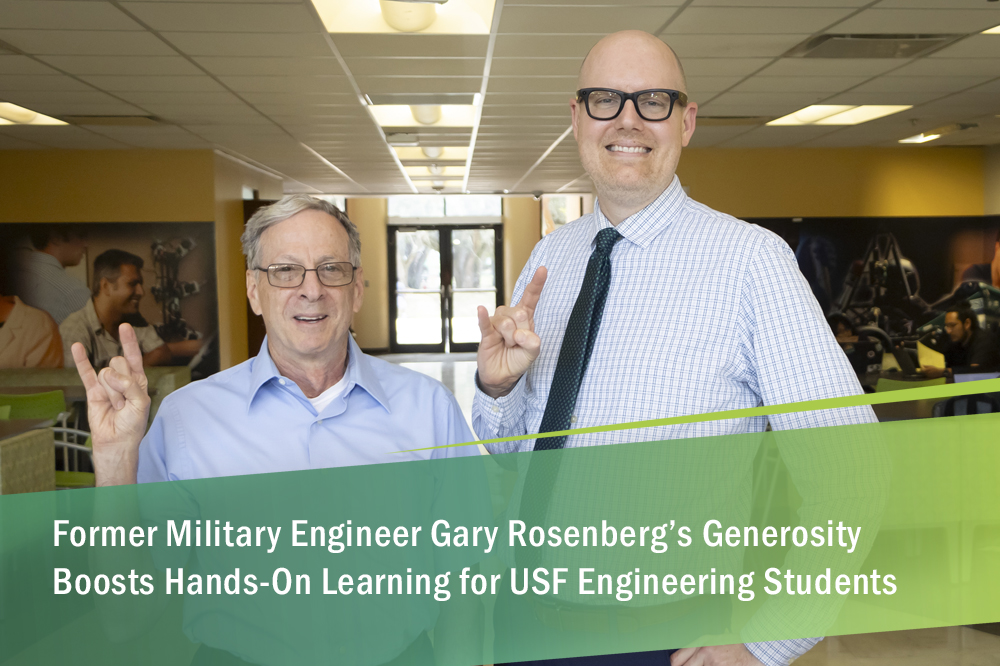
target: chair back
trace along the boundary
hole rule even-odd
[[[1000,412],[1000,403],[992,394],[977,394],[973,395],[955,396],[933,406],[933,417],[965,416],[964,415],[993,413]]]
[[[9,419],[49,419],[54,420],[62,413],[66,411],[66,403],[62,389],[49,392],[19,395],[0,394],[0,407],[9,406]]]
[[[878,393],[893,390],[898,390],[931,386],[946,385],[947,379],[943,377],[933,379],[913,380],[892,379],[883,377],[879,377],[874,390]]]
[[[0,420],[9,420],[11,408],[10,405],[0,405]]]

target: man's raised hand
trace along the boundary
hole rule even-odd
[[[499,306],[491,318],[485,307],[479,305],[478,316],[482,337],[477,356],[479,383],[483,391],[492,397],[497,398],[510,392],[519,379],[528,369],[540,352],[540,339],[534,331],[534,312],[547,276],[547,270],[544,266],[537,269],[531,281],[526,287],[519,303],[515,307]]]
[[[136,483],[139,444],[145,432],[150,406],[146,377],[143,370],[142,355],[134,330],[129,324],[121,324],[119,331],[124,357],[116,357],[98,374],[94,370],[81,343],[74,343],[72,347],[73,358],[87,393],[88,415],[93,445],[97,486]]]

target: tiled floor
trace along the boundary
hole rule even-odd
[[[1000,635],[965,627],[941,628],[835,637],[828,637],[795,663],[799,666],[1000,666]],[[471,408],[474,391],[475,354],[398,354],[381,356],[386,360],[428,375],[444,383],[455,395],[471,428]]]

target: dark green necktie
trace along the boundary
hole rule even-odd
[[[572,415],[601,321],[610,283],[611,273],[610,252],[621,236],[614,228],[607,228],[597,232],[595,248],[589,260],[581,288],[567,325],[539,431],[541,433],[569,430]],[[529,528],[541,524],[546,518],[552,485],[558,471],[558,454],[532,455],[521,500],[520,517]],[[534,448],[535,452],[564,448],[566,435],[536,439]],[[529,547],[517,556],[518,565],[533,567],[540,563],[540,549]]]

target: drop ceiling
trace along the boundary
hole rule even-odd
[[[1000,2],[967,0],[497,0],[489,35],[327,32],[311,2],[299,0],[172,1],[0,0],[0,100],[78,123],[83,116],[145,116],[159,122],[142,124],[77,124],[64,127],[0,126],[0,149],[215,149],[281,176],[287,191],[363,194],[428,192],[434,179],[420,172],[422,161],[412,145],[460,148],[462,159],[443,160],[450,191],[589,192],[569,126],[569,104],[581,59],[600,37],[614,30],[637,28],[657,33],[681,55],[700,116],[755,118],[750,124],[719,121],[698,126],[693,147],[795,147],[897,146],[900,139],[954,123],[977,125],[908,150],[926,150],[938,145],[992,145],[1000,142],[1000,36],[979,33],[1000,24]],[[916,58],[862,59],[784,57],[799,44],[825,34],[886,34],[955,34],[949,45]],[[474,126],[380,127],[364,96],[378,104],[439,103],[482,104]],[[907,111],[856,126],[767,127],[762,123],[812,104],[912,104]],[[397,153],[386,139],[402,131],[417,135]]]

